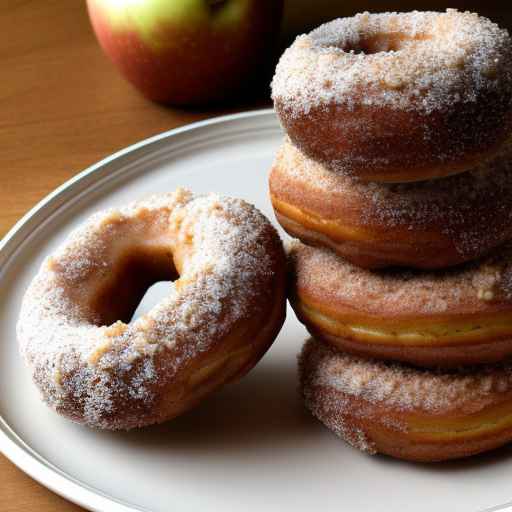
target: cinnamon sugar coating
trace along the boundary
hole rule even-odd
[[[297,147],[307,155],[326,164],[333,172],[348,172],[367,181],[416,181],[460,172],[495,153],[512,129],[512,46],[509,34],[487,19],[472,13],[449,9],[444,13],[426,12],[362,14],[329,22],[308,34],[300,36],[283,55],[277,67],[272,86],[274,104],[284,129]]]
[[[292,295],[307,297],[319,303],[327,302],[332,309],[348,307],[354,314],[368,315],[377,319],[436,317],[480,314],[509,311],[512,307],[512,243],[507,243],[485,258],[453,268],[434,272],[417,270],[393,269],[373,271],[360,268],[337,256],[331,250],[309,247],[297,241],[292,241],[288,246],[293,285]],[[487,301],[486,291],[493,295]]]
[[[287,138],[277,154],[269,179],[271,198],[279,220],[291,235],[322,246],[321,236],[326,238],[326,245],[355,264],[369,268],[397,265],[425,268],[439,268],[462,263],[479,257],[512,237],[512,143],[507,141],[498,155],[488,162],[484,162],[467,172],[442,179],[403,184],[365,183],[345,175],[332,173],[323,165],[304,155]],[[299,224],[303,230],[298,231],[294,224]]]
[[[484,403],[488,405],[499,401],[498,395],[502,395],[512,391],[512,364],[508,363],[478,367],[466,367],[448,371],[422,369],[399,363],[359,357],[339,351],[320,341],[311,338],[305,345],[300,357],[301,381],[303,386],[311,386],[330,387],[349,396],[361,398],[373,404],[381,404],[399,411],[441,415],[455,413],[462,411],[467,414],[476,412]]]
[[[343,351],[362,356],[403,362],[429,368],[452,368],[498,362],[512,357],[512,244],[507,242],[485,258],[448,269],[433,271],[394,268],[375,270],[364,269],[350,263],[329,250],[307,246],[297,241],[289,243],[289,299],[297,317],[313,336]]]
[[[111,429],[125,429],[167,420],[194,405],[208,393],[249,370],[269,347],[282,325],[285,307],[282,245],[277,234],[266,218],[252,206],[240,200],[225,198],[212,194],[197,197],[181,189],[174,193],[161,195],[94,215],[75,231],[54,254],[47,258],[25,294],[17,328],[21,352],[45,401],[59,413],[90,426]],[[147,314],[130,323],[130,317],[146,288],[154,281],[177,279],[169,285],[169,294]]]
[[[354,356],[336,350],[312,338],[307,341],[299,356],[299,375],[304,403],[311,413],[335,433],[351,445],[370,454],[380,452],[409,460],[430,461],[445,460],[474,454],[500,446],[512,439],[512,428],[500,424],[503,412],[491,413],[496,407],[511,411],[512,369],[509,363],[475,368],[467,368],[450,371],[424,370],[405,365]]]

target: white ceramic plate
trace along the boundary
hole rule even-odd
[[[289,309],[288,319],[275,345],[250,375],[237,384],[230,385],[190,413],[164,425],[126,433],[97,432],[62,419],[42,404],[18,353],[14,329],[22,295],[45,254],[51,252],[71,230],[93,212],[182,185],[197,192],[215,191],[249,200],[274,219],[267,195],[267,172],[283,134],[272,111],[266,110],[215,119],[165,133],[122,151],[88,169],[49,196],[18,223],[0,245],[0,450],[24,471],[54,491],[92,510],[119,511],[285,511],[343,511],[474,512],[498,506],[512,499],[512,447],[459,462],[432,465],[411,464],[380,456],[370,457],[347,446],[305,413],[297,395],[296,356],[307,334]],[[145,298],[143,308],[149,307],[163,291],[155,286]]]

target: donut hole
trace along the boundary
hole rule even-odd
[[[431,39],[431,36],[424,34],[417,34],[412,36],[402,33],[394,32],[396,33],[381,33],[370,35],[362,35],[357,42],[349,42],[336,47],[348,53],[364,54],[369,55],[384,52],[395,52],[401,50],[410,45],[416,42],[423,41]]]
[[[165,297],[169,295],[169,287],[172,281],[168,280],[166,281],[159,281],[149,286],[136,308],[131,318],[131,322],[132,322],[145,315]]]
[[[177,279],[179,275],[175,267],[172,254],[167,248],[160,247],[142,248],[132,249],[121,255],[116,263],[106,276],[102,278],[99,287],[90,304],[90,309],[93,316],[93,323],[99,326],[111,325],[118,321],[129,323],[134,318],[134,314],[152,286],[158,283],[167,282],[167,284]]]

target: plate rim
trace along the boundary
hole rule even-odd
[[[94,178],[88,187],[86,181],[114,161],[131,154],[159,141],[209,126],[223,124],[246,119],[275,116],[274,108],[264,108],[212,117],[173,128],[141,140],[123,148],[101,159],[74,175],[40,200],[19,219],[0,240],[0,262],[4,257],[7,262],[14,252],[22,246],[32,230],[31,223],[46,209],[54,207],[43,221],[66,202],[66,193],[78,186],[83,185],[86,191],[94,182]],[[0,452],[12,463],[30,477],[45,487],[69,501],[94,512],[108,510],[114,512],[152,512],[148,509],[139,507],[122,501],[82,482],[56,467],[42,457],[23,441],[0,415]],[[0,281],[3,276],[0,269]],[[16,240],[20,235],[22,240]],[[95,179],[101,179],[100,175]]]

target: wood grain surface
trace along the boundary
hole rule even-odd
[[[120,77],[101,51],[90,28],[84,2],[80,0],[1,0],[0,5],[1,38],[0,51],[0,239],[21,216],[47,194],[81,170],[115,151],[144,138],[178,126],[209,117],[231,112],[269,106],[268,87],[253,91],[242,103],[224,105],[208,110],[176,110],[148,102]],[[68,512],[82,509],[62,499],[30,479],[0,454],[0,511],[5,512]]]

